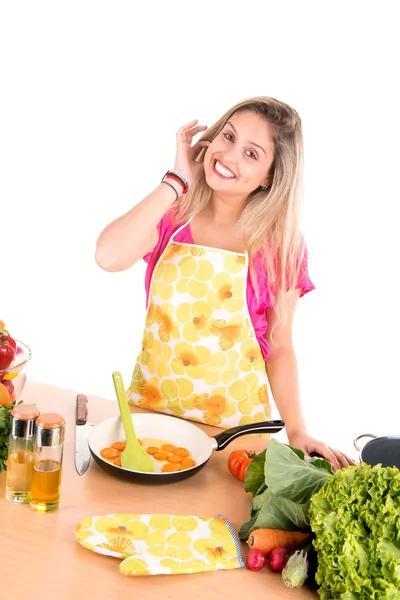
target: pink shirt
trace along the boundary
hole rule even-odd
[[[259,269],[255,269],[257,278],[257,282],[259,289],[259,298],[258,300],[250,277],[250,273],[248,273],[246,294],[249,313],[255,332],[265,360],[269,360],[270,352],[268,344],[264,336],[267,330],[267,324],[266,309],[273,305],[273,301],[267,289],[266,281]],[[142,257],[148,264],[145,276],[145,284],[147,303],[150,290],[151,278],[156,264],[167,245],[172,235],[179,229],[180,225],[172,223],[168,214],[163,217],[158,226],[159,240],[153,251]],[[300,276],[297,287],[300,289],[300,298],[315,287],[308,275],[308,261],[306,252],[303,262]],[[194,244],[190,226],[190,222],[177,233],[174,239],[176,242]]]

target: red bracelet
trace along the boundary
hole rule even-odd
[[[182,186],[182,194],[186,194],[189,190],[189,186],[185,181],[184,183],[183,179],[176,174],[169,171],[167,171],[162,180],[163,181],[167,178],[172,179],[178,183]]]
[[[177,176],[173,174],[169,173],[165,176],[164,180],[165,179],[171,179],[178,183],[182,186],[182,194],[185,193],[185,186],[181,179]]]

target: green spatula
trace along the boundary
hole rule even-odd
[[[121,463],[122,467],[131,470],[146,472],[154,472],[154,465],[151,458],[137,440],[125,391],[121,374],[118,372],[113,372],[112,376],[117,397],[121,417],[126,437],[126,447],[121,454]]]

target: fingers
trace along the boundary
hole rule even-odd
[[[334,452],[327,446],[323,444],[317,444],[315,448],[315,451],[319,453],[321,455],[333,465],[333,467],[334,471],[335,471],[341,468],[340,463]]]
[[[207,130],[207,126],[203,125],[195,126],[198,121],[195,120],[185,125],[179,129],[176,135],[178,141],[185,141],[186,143],[190,143],[194,136],[203,131]]]
[[[346,468],[349,466],[355,466],[356,464],[354,460],[347,456],[347,455],[332,448],[330,448],[330,449],[335,455],[340,465],[340,468]]]
[[[191,139],[200,132],[207,130],[207,126],[197,126],[185,132],[186,137],[189,137],[190,135],[190,139]]]
[[[346,459],[343,454],[342,454],[338,451],[332,448],[330,448],[331,451],[335,456],[339,465],[339,469],[348,467],[349,465],[348,461]]]
[[[196,119],[182,126],[177,132],[177,134],[179,134],[183,133],[198,123],[198,120]]]

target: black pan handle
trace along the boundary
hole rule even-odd
[[[268,421],[239,426],[228,429],[213,437],[217,444],[216,450],[222,450],[231,442],[238,437],[249,434],[270,433],[277,433],[282,430],[285,425],[285,422],[281,420],[272,420]]]

